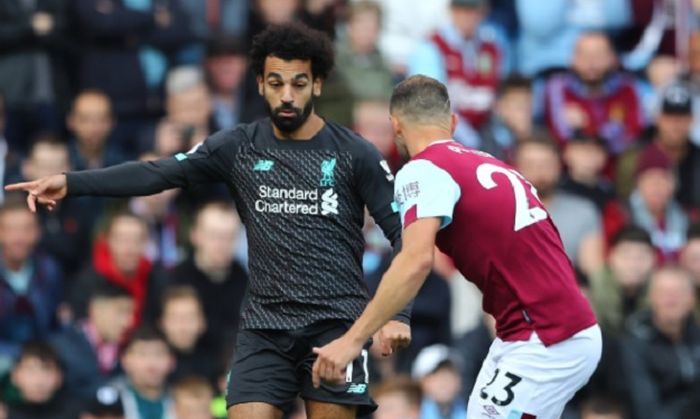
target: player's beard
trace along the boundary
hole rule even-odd
[[[265,101],[266,110],[270,116],[273,123],[281,132],[287,133],[291,133],[296,131],[305,123],[313,109],[314,108],[313,99],[309,99],[309,101],[305,104],[303,109],[297,108],[290,104],[284,104],[277,107],[273,110],[270,105],[269,102]],[[280,116],[279,113],[283,111],[291,111],[296,115],[292,117]]]

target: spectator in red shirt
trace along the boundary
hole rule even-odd
[[[598,135],[605,139],[609,153],[618,154],[628,147],[638,136],[645,125],[645,117],[642,104],[633,78],[617,70],[618,60],[607,36],[600,32],[592,32],[581,35],[577,42],[570,70],[549,79],[546,85],[545,117],[548,127],[560,142],[565,143],[580,132],[589,135]]]

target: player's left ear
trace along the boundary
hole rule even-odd
[[[451,113],[451,132],[453,137],[456,130],[457,126],[457,125],[459,121],[458,117],[456,113]]]
[[[312,92],[315,97],[319,97],[321,95],[322,89],[323,80],[319,77],[317,77],[313,79],[313,83],[312,88],[313,86],[313,92]]]

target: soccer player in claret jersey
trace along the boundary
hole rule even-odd
[[[363,226],[365,206],[395,246],[400,240],[401,223],[393,202],[393,175],[375,147],[349,130],[315,114],[313,100],[321,94],[322,85],[333,64],[332,44],[326,35],[298,24],[269,27],[254,38],[251,54],[252,67],[257,75],[259,93],[264,97],[270,118],[216,133],[190,152],[155,161],[126,163],[104,169],[73,172],[8,186],[9,190],[29,191],[28,203],[34,211],[38,203],[53,208],[62,197],[76,195],[102,195],[115,196],[148,195],[167,189],[223,181],[232,193],[249,238],[250,279],[230,373],[227,398],[230,419],[280,419],[294,404],[299,394],[305,401],[309,419],[348,419],[372,411],[375,406],[368,393],[367,349],[359,351],[342,384],[313,387],[310,373],[315,356],[311,347],[324,345],[344,333],[361,313],[369,298],[362,274]],[[375,340],[385,354],[410,342],[407,310],[383,327]]]
[[[467,148],[450,139],[456,123],[444,85],[426,76],[413,76],[395,87],[391,102],[391,117],[398,147],[412,158],[397,175],[394,198],[399,204],[403,225],[402,249],[385,274],[374,298],[347,333],[324,347],[313,349],[318,355],[312,371],[315,384],[341,379],[345,368],[361,349],[361,343],[415,296],[432,266],[435,245],[452,257],[457,269],[483,291],[483,309],[497,319],[497,336],[481,369],[468,403],[468,418],[516,418],[559,419],[567,401],[587,382],[597,365],[602,349],[600,331],[590,305],[577,287],[574,271],[564,252],[558,232],[538,198],[535,189],[515,170],[486,153]]]

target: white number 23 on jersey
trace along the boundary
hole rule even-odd
[[[536,189],[520,174],[516,170],[508,169],[489,163],[485,163],[478,166],[476,173],[478,181],[485,189],[489,190],[494,188],[499,185],[494,181],[493,176],[496,173],[505,175],[512,186],[515,200],[515,212],[514,231],[518,231],[524,228],[547,218],[547,212],[539,207],[530,207],[528,195],[524,185],[528,185],[533,196],[539,200]]]

